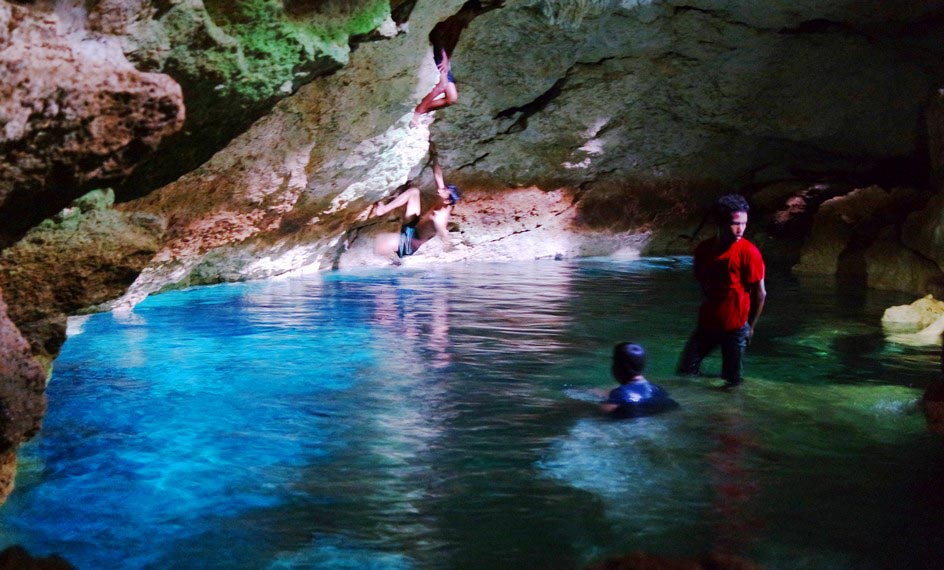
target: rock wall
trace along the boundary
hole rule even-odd
[[[942,69],[933,44],[941,29],[912,25],[944,4],[853,6],[844,2],[766,3],[762,9],[753,3],[595,2],[576,3],[520,0],[482,7],[460,35],[451,60],[461,96],[458,104],[439,112],[429,131],[439,148],[450,182],[483,190],[533,186],[550,192],[563,188],[575,195],[578,217],[592,227],[646,230],[698,210],[684,205],[708,200],[724,188],[796,175],[797,170],[862,174],[894,158],[922,155],[919,117]],[[422,168],[427,134],[403,126],[403,116],[434,80],[426,36],[435,23],[458,11],[462,3],[417,3],[399,36],[359,47],[344,70],[302,88],[203,167],[150,197],[123,207],[161,214],[170,220],[172,240],[122,302],[128,307],[148,293],[170,285],[264,276],[334,258],[345,231],[369,203],[388,194],[409,179],[429,180]]]
[[[166,75],[141,72],[128,62],[116,43],[72,33],[58,15],[40,13],[0,1],[0,170],[0,247],[5,247],[45,217],[53,214],[98,181],[122,179],[162,139],[181,128],[184,118],[183,98],[179,86]]]
[[[390,17],[390,0],[307,1],[301,0],[195,0],[166,2],[151,0],[73,0],[58,3],[72,5],[85,21],[88,33],[118,41],[127,57],[141,68],[167,74],[180,84],[189,110],[186,124],[179,132],[163,141],[162,150],[145,158],[132,175],[115,189],[123,200],[143,195],[199,166],[278,102],[315,78],[332,73],[347,64],[351,44],[375,38],[367,34],[376,31],[379,38],[396,33]]]
[[[49,369],[65,338],[66,317],[110,300],[122,294],[138,275],[159,249],[165,224],[161,218],[143,213],[124,213],[113,210],[114,193],[110,190],[96,190],[76,200],[67,208],[29,231],[23,239],[0,253],[0,286],[5,292],[9,317],[32,346],[32,353]]]
[[[0,296],[0,353],[4,354],[0,361],[0,498],[5,498],[13,488],[16,459],[16,449],[19,444],[33,435],[39,430],[46,405],[45,393],[46,370],[31,354],[30,345],[22,336],[7,315],[7,305]]]
[[[615,178],[620,181],[705,181],[728,185],[791,177],[799,171],[862,171],[890,157],[909,156],[917,150],[921,110],[942,71],[931,44],[941,31],[908,27],[908,22],[941,8],[941,3],[821,2],[587,2],[515,1],[474,20],[461,38],[453,58],[462,103],[434,126],[434,139],[450,153],[448,161],[469,178],[487,178],[499,184],[592,185]]]

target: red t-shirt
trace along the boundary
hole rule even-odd
[[[699,243],[694,252],[694,269],[696,278],[702,286],[705,297],[699,311],[699,327],[705,330],[730,332],[739,329],[747,323],[751,303],[749,290],[765,277],[765,265],[758,248],[744,238],[735,242],[726,250],[719,253],[716,249],[719,243],[718,238],[712,238]]]

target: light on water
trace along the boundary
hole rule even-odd
[[[722,549],[774,568],[941,567],[940,539],[944,530],[944,444],[927,435],[913,403],[936,370],[934,351],[888,344],[878,323],[883,307],[912,300],[898,295],[839,291],[829,281],[803,282],[771,276],[769,304],[747,358],[747,382],[734,394],[717,390],[718,379],[674,377],[675,360],[693,325],[699,297],[686,259],[653,259],[628,262],[598,260],[455,266],[420,270],[378,270],[195,289],[150,297],[130,315],[100,314],[74,321],[49,388],[49,410],[41,435],[21,449],[18,487],[0,513],[3,544],[22,544],[35,554],[59,553],[81,568],[574,568],[608,555],[641,550],[677,558]],[[636,340],[649,350],[649,377],[666,387],[682,408],[664,415],[619,421],[597,415],[592,391],[612,389],[608,358],[614,342]],[[706,362],[709,371],[720,367],[717,355]]]

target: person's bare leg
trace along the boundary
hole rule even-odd
[[[421,207],[420,198],[420,192],[418,188],[412,187],[397,196],[386,204],[378,204],[374,210],[375,216],[381,216],[401,206],[406,205],[405,217],[408,219],[414,216],[419,216]]]
[[[375,243],[375,253],[384,256],[396,253],[399,247],[400,234],[394,233],[386,232],[377,235]]]
[[[445,106],[444,104],[440,104],[439,101],[443,101],[443,94],[446,100],[450,97],[449,92],[453,92],[453,99],[451,104],[455,102],[457,98],[455,84],[449,81],[447,73],[441,73],[439,82],[419,103],[415,108],[411,124],[413,127],[418,126],[419,117],[433,109]]]

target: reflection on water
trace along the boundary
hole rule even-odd
[[[543,262],[361,272],[206,288],[152,297],[129,315],[101,314],[74,322],[49,390],[50,409],[42,435],[23,448],[17,490],[0,512],[0,538],[40,554],[59,552],[82,568],[572,568],[608,554],[643,550],[677,557],[715,550],[740,554],[773,567],[933,567],[944,561],[940,545],[944,448],[926,435],[913,401],[937,368],[934,351],[885,344],[878,322],[883,308],[910,300],[891,294],[839,292],[829,281],[802,282],[771,276],[769,304],[748,356],[745,386],[732,394],[713,389],[720,379],[681,379],[671,372],[693,324],[699,296],[686,259],[634,261]],[[608,369],[611,346],[622,339],[642,342],[649,351],[649,375],[667,388],[683,408],[670,414],[622,422],[599,417],[586,394],[613,386]],[[720,368],[718,355],[706,360],[706,371]]]

